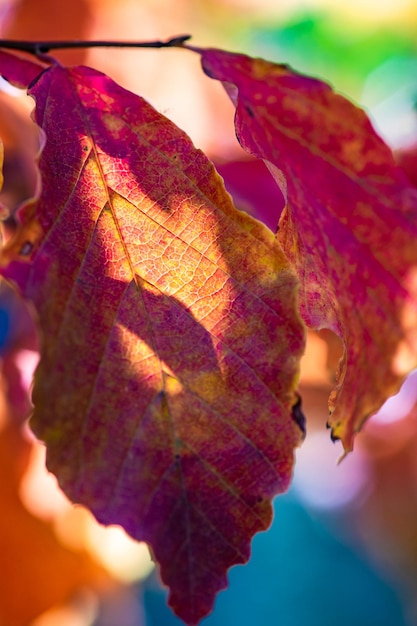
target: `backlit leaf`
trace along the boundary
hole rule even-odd
[[[397,390],[405,374],[416,365],[417,343],[416,339],[417,191],[411,188],[403,173],[395,166],[391,152],[374,131],[364,113],[321,81],[300,75],[284,66],[221,51],[196,49],[202,56],[203,68],[208,75],[221,81],[236,105],[236,133],[243,148],[253,155],[265,160],[287,200],[287,208],[281,219],[277,236],[296,270],[301,282],[300,300],[303,318],[312,328],[330,328],[344,340],[345,352],[337,373],[337,385],[329,400],[333,438],[342,438],[346,450],[351,449],[355,432],[359,430],[365,419],[379,408],[386,398]]]
[[[161,567],[162,579],[171,588],[170,604],[185,623],[196,624],[211,608],[216,591],[225,586],[228,567],[248,560],[252,534],[269,526],[271,519],[270,497],[288,488],[295,449],[303,434],[292,416],[299,359],[304,347],[304,330],[297,309],[297,281],[276,239],[262,224],[235,209],[211,163],[191,143],[187,136],[140,98],[119,87],[107,77],[90,69],[50,67],[29,90],[36,100],[35,118],[47,138],[40,160],[43,188],[38,204],[22,209],[22,231],[4,252],[5,272],[34,304],[39,318],[43,345],[33,393],[35,407],[31,425],[48,446],[47,463],[72,501],[85,503],[103,524],[119,523],[135,538],[148,541]]]

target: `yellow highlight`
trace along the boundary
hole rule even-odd
[[[91,524],[87,526],[87,534],[89,541],[89,547],[98,561],[116,578],[125,583],[129,583],[146,578],[154,567],[147,545],[145,543],[135,541],[129,537],[121,527],[117,526],[112,526],[106,527],[100,526],[91,518]]]

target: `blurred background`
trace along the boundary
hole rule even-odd
[[[213,614],[203,622],[209,626],[230,624],[270,626],[362,625],[411,626],[417,623],[417,377],[412,373],[400,392],[367,425],[356,441],[355,451],[340,464],[341,446],[332,444],[325,428],[328,396],[341,349],[338,340],[328,332],[310,333],[302,369],[301,392],[308,425],[307,440],[298,451],[293,487],[276,501],[273,528],[255,537],[250,564],[231,569],[229,589],[219,595]],[[153,40],[190,32],[196,45],[221,47],[289,64],[295,69],[331,82],[335,89],[366,108],[379,134],[389,143],[413,184],[417,183],[417,2],[413,0],[351,0],[348,4],[327,0],[74,0],[70,3],[53,0],[0,0],[0,29],[2,38],[29,39],[112,39]],[[180,623],[166,606],[166,597],[145,546],[131,542],[119,528],[102,529],[82,507],[72,507],[57,487],[55,479],[44,470],[44,448],[32,438],[26,422],[30,407],[28,391],[38,356],[36,331],[28,310],[4,282],[0,286],[0,340],[1,362],[0,397],[0,626],[168,626]],[[215,162],[237,204],[275,229],[283,202],[263,165],[247,158],[238,147],[233,133],[233,109],[220,85],[202,75],[197,56],[182,50],[150,50],[130,51],[97,49],[62,52],[56,55],[66,64],[85,64],[100,69],[127,88],[147,98],[159,110],[181,126]],[[23,94],[4,85],[0,97],[0,135],[5,143],[4,185],[0,199],[10,214],[4,228],[6,238],[14,230],[16,207],[35,192],[37,178],[33,160],[39,142],[36,129],[27,116],[32,104]]]

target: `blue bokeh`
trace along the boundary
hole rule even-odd
[[[11,326],[10,313],[7,309],[0,308],[0,353],[4,350],[7,345]]]

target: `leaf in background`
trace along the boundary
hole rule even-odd
[[[29,85],[47,66],[45,63],[43,63],[37,59],[30,59],[25,57],[10,53],[4,50],[0,50],[0,75],[6,80],[18,88],[26,89]]]
[[[260,220],[274,232],[277,230],[280,215],[284,207],[284,199],[274,180],[270,175],[265,163],[257,159],[249,157],[245,159],[240,158],[218,163],[214,161],[217,170],[224,180],[226,188],[232,196],[235,206]]]
[[[236,104],[236,133],[243,148],[253,155],[266,160],[280,188],[287,198],[287,209],[281,219],[278,236],[301,281],[301,310],[306,323],[313,328],[330,328],[344,340],[345,352],[337,372],[337,385],[329,400],[333,438],[341,438],[347,451],[352,448],[354,433],[359,430],[365,419],[379,408],[386,398],[397,390],[405,374],[416,365],[417,344],[416,339],[417,191],[411,188],[402,172],[395,167],[391,151],[376,134],[365,114],[323,82],[297,74],[285,66],[222,51],[194,49],[201,53],[204,71],[210,76],[221,81]]]
[[[33,430],[48,446],[47,463],[72,501],[85,503],[103,524],[120,523],[132,536],[149,542],[160,565],[163,581],[171,588],[170,605],[187,624],[196,624],[211,608],[216,592],[226,585],[226,569],[249,558],[252,534],[268,527],[271,520],[270,498],[288,487],[293,463],[293,451],[302,434],[291,416],[299,359],[304,347],[304,329],[297,309],[297,280],[271,231],[234,207],[212,165],[186,135],[144,101],[121,88],[105,76],[88,68],[65,69],[57,66],[45,71],[30,91],[37,103],[35,118],[47,137],[40,161],[43,189],[37,206],[22,209],[22,233],[32,234],[33,219],[39,220],[38,240],[5,249],[4,256],[11,262],[4,272],[19,284],[25,296],[33,300],[39,319],[43,341],[40,364],[35,376]],[[22,279],[23,254],[31,260]]]

